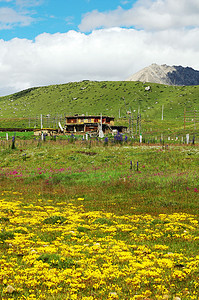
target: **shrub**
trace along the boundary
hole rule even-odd
[[[70,268],[74,266],[75,264],[72,258],[67,258],[65,259],[61,258],[61,256],[57,254],[53,254],[45,253],[41,255],[37,258],[37,260],[41,260],[42,262],[47,263],[52,267],[60,269],[64,268]]]
[[[61,216],[52,216],[48,218],[47,218],[43,221],[45,225],[46,224],[58,224],[56,223],[60,224],[63,224],[67,219],[65,217]]]

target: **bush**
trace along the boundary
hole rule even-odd
[[[41,255],[37,258],[37,260],[41,260],[43,263],[47,263],[52,267],[60,269],[64,268],[70,268],[74,266],[75,264],[72,258],[67,258],[65,259],[61,258],[61,256],[57,254],[53,254],[45,253]]]
[[[63,224],[67,219],[65,217],[61,216],[52,216],[48,218],[47,218],[43,221],[45,225],[46,224],[58,224],[56,223],[60,224]]]

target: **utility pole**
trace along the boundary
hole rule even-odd
[[[163,115],[164,109],[164,105],[162,105],[162,122],[163,120]]]
[[[140,135],[140,115],[138,112],[137,116],[137,120],[136,129],[136,133],[137,135],[137,131],[138,129]]]
[[[185,131],[185,126],[186,114],[186,109],[184,107],[184,129]]]
[[[141,114],[139,114],[139,137],[141,133]]]
[[[129,111],[127,113],[129,117],[129,133],[131,137],[133,133],[133,126],[132,117],[132,113],[133,112]]]
[[[132,119],[131,117],[132,129],[132,138],[133,136],[133,113],[132,111],[132,117],[131,115]]]
[[[137,134],[138,122],[138,117],[137,115],[136,126],[136,136]]]
[[[194,132],[196,129],[196,110],[194,108]]]

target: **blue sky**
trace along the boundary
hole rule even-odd
[[[16,37],[21,38],[33,39],[41,33],[45,32],[53,34],[57,32],[62,33],[71,30],[81,31],[78,26],[79,26],[84,15],[95,10],[101,12],[108,11],[112,11],[120,7],[125,9],[129,9],[135,1],[125,1],[115,0],[111,1],[101,0],[57,0],[59,1],[51,0],[22,0],[16,1],[12,0],[8,1],[0,0],[0,38],[4,40],[9,40]],[[2,20],[3,16],[7,17],[7,22]]]
[[[161,64],[189,66],[199,71],[199,0],[88,0],[0,0],[0,96],[16,92],[31,87],[85,80],[124,80],[141,69],[153,63]]]

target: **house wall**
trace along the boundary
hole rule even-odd
[[[101,117],[99,116],[93,116],[89,117],[85,116],[85,117],[80,116],[78,117],[69,117],[67,118],[66,116],[66,124],[76,124],[93,123],[101,123]],[[102,117],[102,122],[103,124],[107,124],[114,125],[114,118],[106,117]]]

